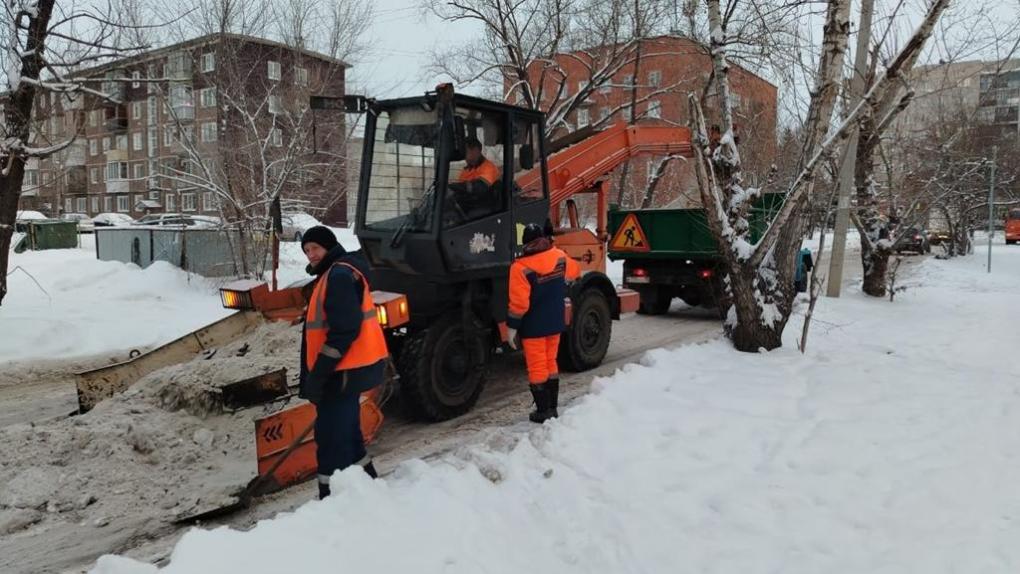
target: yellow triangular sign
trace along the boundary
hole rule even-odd
[[[617,230],[610,243],[610,249],[616,251],[625,251],[646,252],[650,250],[650,245],[647,237],[640,225],[636,216],[634,213],[630,213],[625,218],[622,224]]]

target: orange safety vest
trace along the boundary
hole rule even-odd
[[[333,265],[343,265],[351,269],[357,279],[361,280],[363,286],[362,303],[362,322],[359,334],[336,367],[336,371],[348,370],[371,365],[387,357],[388,352],[384,335],[378,320],[367,279],[352,265],[339,262]],[[307,368],[311,370],[327,338],[328,324],[324,306],[329,272],[328,270],[318,281],[311,296],[306,316],[305,334],[306,350],[305,360]]]
[[[500,170],[495,164],[486,158],[482,158],[482,160],[477,166],[473,167],[465,166],[459,174],[458,182],[465,183],[477,179],[481,179],[491,186],[500,180]]]

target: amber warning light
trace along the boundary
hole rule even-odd
[[[223,286],[220,290],[221,300],[223,307],[230,309],[243,310],[255,310],[254,298],[252,295],[253,290],[264,285],[264,283],[248,280],[235,281]]]
[[[372,296],[376,309],[378,321],[383,328],[397,328],[409,322],[409,308],[406,296],[402,294],[379,291],[373,291]]]

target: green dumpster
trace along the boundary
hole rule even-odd
[[[74,248],[78,246],[77,222],[56,220],[33,220],[26,223],[24,240],[17,245],[15,251],[20,253],[25,250],[40,250]]]

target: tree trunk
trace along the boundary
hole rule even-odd
[[[868,295],[876,297],[884,297],[887,292],[887,275],[890,257],[892,253],[891,249],[881,246],[870,250],[862,241],[862,261],[864,270],[863,277],[863,291]]]

